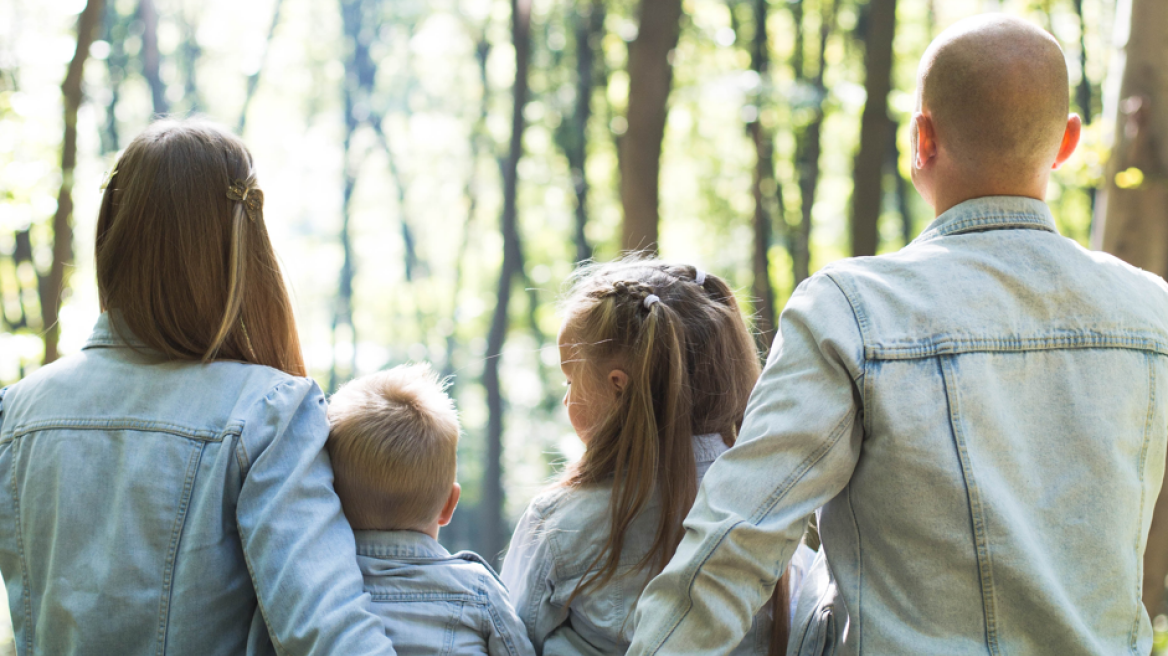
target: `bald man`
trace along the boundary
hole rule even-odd
[[[912,134],[913,183],[938,216],[914,242],[894,255],[847,260],[827,267],[798,287],[781,316],[779,336],[748,408],[738,444],[717,460],[704,479],[675,557],[639,599],[631,654],[724,654],[743,638],[796,548],[808,515],[820,508],[821,556],[803,583],[786,653],[902,655],[1148,655],[1152,642],[1151,624],[1140,601],[1142,552],[1163,474],[1168,436],[1168,289],[1162,280],[1061,237],[1043,199],[1049,174],[1071,155],[1079,139],[1080,119],[1068,113],[1068,81],[1062,53],[1052,36],[1020,20],[990,14],[961,22],[939,36],[923,57]]]

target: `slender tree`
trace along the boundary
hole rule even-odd
[[[487,460],[483,480],[484,488],[482,497],[484,525],[483,548],[488,559],[493,561],[497,559],[504,547],[506,526],[503,515],[504,499],[502,462],[504,418],[504,406],[500,382],[500,361],[507,331],[510,299],[515,278],[522,276],[523,256],[517,217],[518,163],[523,154],[522,139],[525,128],[524,111],[528,97],[531,19],[531,0],[511,0],[511,22],[515,59],[515,78],[512,90],[512,121],[508,154],[503,172],[503,206],[501,214],[501,230],[503,238],[503,254],[497,291],[497,302],[488,333],[486,358],[483,374],[483,385],[487,394],[488,417],[487,438]]]
[[[624,215],[621,249],[657,251],[658,240],[660,160],[672,80],[671,54],[678,42],[682,11],[681,0],[641,0],[637,38],[630,44],[628,62],[629,84],[626,133],[621,137],[619,164],[621,178],[620,189]]]
[[[1093,237],[1094,245],[1142,268],[1162,276],[1168,275],[1168,112],[1168,72],[1163,65],[1168,58],[1168,4],[1160,0],[1121,0],[1117,8],[1115,69],[1120,76],[1119,106],[1110,108],[1116,126],[1113,150],[1099,197]],[[1164,485],[1155,504],[1144,564],[1143,600],[1150,614],[1155,616],[1161,613],[1168,570],[1168,485]]]
[[[576,201],[574,231],[573,237],[576,249],[576,261],[583,261],[592,258],[592,247],[586,235],[588,215],[587,201],[589,188],[586,172],[588,144],[587,128],[592,115],[592,95],[596,84],[597,50],[604,33],[605,6],[602,0],[578,0],[573,4],[572,21],[575,50],[575,96],[573,108],[568,119],[560,124],[556,131],[556,139],[567,158]]]
[[[266,63],[271,44],[280,19],[283,0],[274,0],[272,16],[266,36],[260,60],[255,70],[247,77],[245,97],[238,119],[236,132],[242,136],[246,124],[248,109],[258,88],[261,73]]]
[[[828,41],[833,31],[839,0],[820,0],[820,27],[817,44],[817,70],[814,78],[808,78],[805,69],[803,22],[805,0],[796,0],[790,4],[797,25],[795,51],[792,58],[792,65],[797,83],[811,87],[813,116],[809,124],[796,134],[795,162],[800,192],[800,223],[789,241],[792,258],[795,285],[810,276],[810,238],[813,224],[812,211],[820,176],[820,164],[822,128],[825,117],[824,102],[826,95],[825,76],[827,64],[825,55]]]
[[[767,25],[769,9],[769,0],[751,0],[754,31],[750,43],[751,69],[758,74],[759,82],[751,99],[754,117],[746,124],[755,152],[755,165],[752,176],[752,194],[754,205],[752,220],[753,236],[752,259],[752,290],[756,337],[759,348],[765,356],[774,337],[776,312],[774,291],[771,281],[769,254],[773,243],[774,223],[771,207],[779,220],[785,223],[782,191],[775,178],[773,159],[774,155],[773,136],[762,122],[762,114],[771,89],[769,69],[770,63]]]
[[[887,98],[891,88],[892,57],[896,23],[896,0],[869,0],[866,10],[865,56],[865,86],[867,94],[861,121],[860,145],[854,163],[851,234],[852,255],[875,255],[878,245],[878,222],[882,209],[883,184],[891,124],[887,110]]]
[[[138,15],[143,25],[141,57],[144,76],[150,88],[154,115],[166,115],[169,111],[169,105],[166,96],[166,87],[161,78],[161,55],[159,50],[158,37],[159,16],[154,0],[139,0]]]
[[[44,337],[44,360],[46,364],[57,359],[60,330],[58,321],[61,303],[73,257],[72,213],[73,209],[72,189],[77,153],[77,115],[84,96],[82,86],[84,68],[90,49],[101,23],[105,0],[89,0],[78,18],[76,48],[62,85],[64,112],[64,130],[61,161],[62,175],[56,210],[52,223],[53,235],[53,257],[48,275],[40,279],[39,289]]]

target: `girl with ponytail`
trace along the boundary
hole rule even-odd
[[[565,317],[558,342],[567,389],[564,399],[572,425],[587,449],[556,486],[534,500],[518,524],[501,573],[538,654],[624,654],[631,642],[636,601],[648,581],[668,563],[683,535],[682,521],[693,503],[700,480],[716,456],[733,445],[751,391],[760,373],[758,354],[730,287],[720,278],[690,266],[643,259],[628,259],[612,263],[582,266],[574,275],[564,308]],[[789,610],[788,575],[779,580],[771,607],[762,609],[741,645],[726,647],[730,654],[785,654]],[[809,565],[814,553],[802,546],[791,567],[800,571]]]

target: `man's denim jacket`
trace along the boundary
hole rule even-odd
[[[333,489],[333,474],[324,446],[328,431],[324,398],[315,383],[265,367],[234,362],[168,361],[139,345],[132,350],[110,330],[108,314],[103,314],[83,351],[44,368],[0,394],[0,569],[5,579],[19,654],[207,655],[212,654],[394,654],[377,617],[370,613],[356,561],[354,539]]]
[[[471,552],[450,553],[430,536],[412,531],[360,531],[355,531],[359,566],[364,576],[366,590],[372,597],[372,610],[380,616],[399,656],[533,656],[534,652],[523,625],[509,601],[506,590],[496,574],[482,558]]]
[[[1168,410],[1168,291],[1163,280],[1060,237],[1044,202],[1013,196],[966,201],[941,215],[916,241],[896,254],[837,262],[803,283],[788,302],[769,362],[750,402],[740,441],[711,467],[686,524],[688,532],[673,561],[648,587],[639,605],[633,654],[723,654],[746,633],[783,564],[792,556],[807,515],[822,506],[820,532],[835,586],[806,585],[803,591],[826,590],[793,630],[789,654],[1109,655],[1150,653],[1152,630],[1141,600],[1142,560],[1152,512],[1164,474]]]
[[[590,588],[568,601],[583,578],[596,567],[598,556],[602,554],[609,532],[611,488],[607,485],[585,488],[556,488],[536,498],[519,521],[501,572],[538,654],[565,654],[610,655],[626,652],[633,633],[633,612],[649,576],[637,568],[654,541],[659,508],[656,500],[632,523],[626,534],[618,576],[601,588]],[[769,607],[759,613],[747,638],[735,649],[725,649],[718,653],[766,655],[770,639],[771,618]],[[720,434],[695,436],[694,447],[699,482],[717,456],[727,450]],[[805,547],[808,557],[803,560],[810,561],[812,552]]]

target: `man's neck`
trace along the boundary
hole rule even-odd
[[[933,205],[937,217],[959,204],[973,199],[994,196],[1011,196],[1033,198],[1044,202],[1049,175],[1049,171],[1028,180],[1004,182],[989,181],[969,183],[966,176],[948,183],[939,180],[934,189]]]

